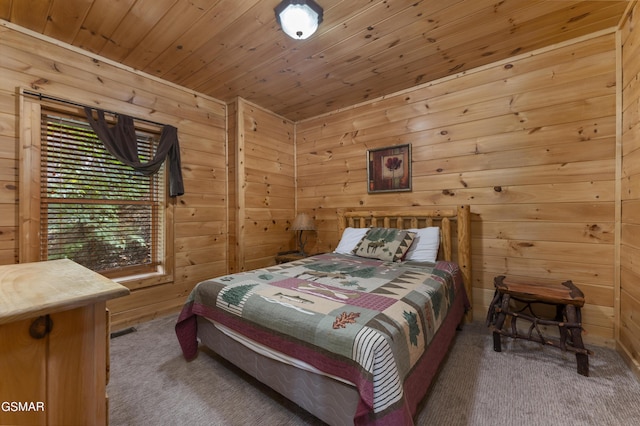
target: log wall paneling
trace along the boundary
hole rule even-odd
[[[178,309],[193,286],[202,279],[227,273],[227,233],[226,104],[107,61],[64,44],[0,26],[0,47],[3,59],[0,66],[0,264],[17,264],[18,199],[17,195],[18,181],[19,112],[17,88],[25,88],[72,101],[176,126],[180,139],[185,195],[173,200],[174,281],[132,291],[130,296],[109,302],[114,328],[141,321]]]
[[[236,173],[237,225],[237,270],[249,270],[274,264],[277,252],[294,249],[294,234],[289,228],[295,215],[294,123],[239,98],[236,103],[235,118],[237,146],[234,153]]]
[[[483,322],[493,292],[492,277],[501,274],[557,282],[572,279],[586,294],[584,317],[587,341],[614,346],[614,279],[616,139],[616,64],[615,33],[609,31],[499,62],[452,77],[434,81],[396,94],[296,123],[297,195],[298,209],[318,212],[318,251],[334,249],[339,239],[335,227],[335,209],[353,207],[377,209],[412,206],[431,207],[470,204],[472,213],[472,246],[474,318]],[[400,193],[367,194],[365,150],[405,143],[412,143],[413,191]]]
[[[640,376],[640,103],[640,36],[637,25],[640,8],[636,2],[629,10],[619,32],[619,47],[621,67],[621,129],[622,153],[621,176],[621,239],[619,247],[620,257],[620,288],[619,292],[620,304],[619,318],[616,322],[617,328],[618,348],[635,372]]]
[[[242,127],[237,123],[238,117],[237,112],[240,99],[234,101],[227,104],[227,132],[228,148],[227,153],[228,187],[228,207],[227,211],[228,223],[228,248],[227,252],[228,258],[228,273],[233,273],[238,272],[239,268],[238,253],[239,253],[238,232],[238,220],[239,206],[237,182],[237,172],[238,168],[237,161],[237,142],[240,138],[239,131]]]

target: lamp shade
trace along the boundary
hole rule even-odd
[[[316,31],[323,18],[323,10],[314,0],[283,0],[275,9],[276,19],[286,34],[295,39],[306,39]]]
[[[294,220],[292,224],[291,229],[295,231],[312,230],[316,230],[315,224],[313,220],[310,216],[305,213],[299,213]]]

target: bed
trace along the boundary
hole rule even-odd
[[[176,323],[176,334],[186,360],[197,357],[200,345],[204,345],[330,425],[366,424],[371,425],[412,425],[413,418],[453,340],[457,328],[471,312],[470,208],[465,205],[453,209],[427,210],[410,209],[389,211],[339,210],[337,223],[340,241],[334,252],[316,255],[292,262],[206,280],[196,285],[185,303]]]

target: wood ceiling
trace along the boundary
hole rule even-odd
[[[627,1],[501,0],[316,0],[324,9],[324,19],[317,33],[302,42],[288,38],[277,25],[273,9],[281,0],[0,0],[0,19],[86,50],[144,72],[224,101],[229,101],[239,96],[295,121],[358,103],[545,46],[616,26],[628,5]]]

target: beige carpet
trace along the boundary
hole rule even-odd
[[[459,331],[453,346],[416,419],[417,425],[625,425],[640,425],[640,383],[616,352],[607,348],[590,347],[595,353],[590,359],[590,378],[577,375],[574,355],[530,342],[503,340],[503,353],[493,352],[491,336],[484,325],[474,323]],[[318,420],[223,360],[213,355],[201,352],[196,360],[188,363],[183,360],[174,332],[176,315],[157,319],[137,326],[137,331],[111,339],[111,378],[108,388],[110,400],[110,422],[111,426],[126,425],[321,425]]]

